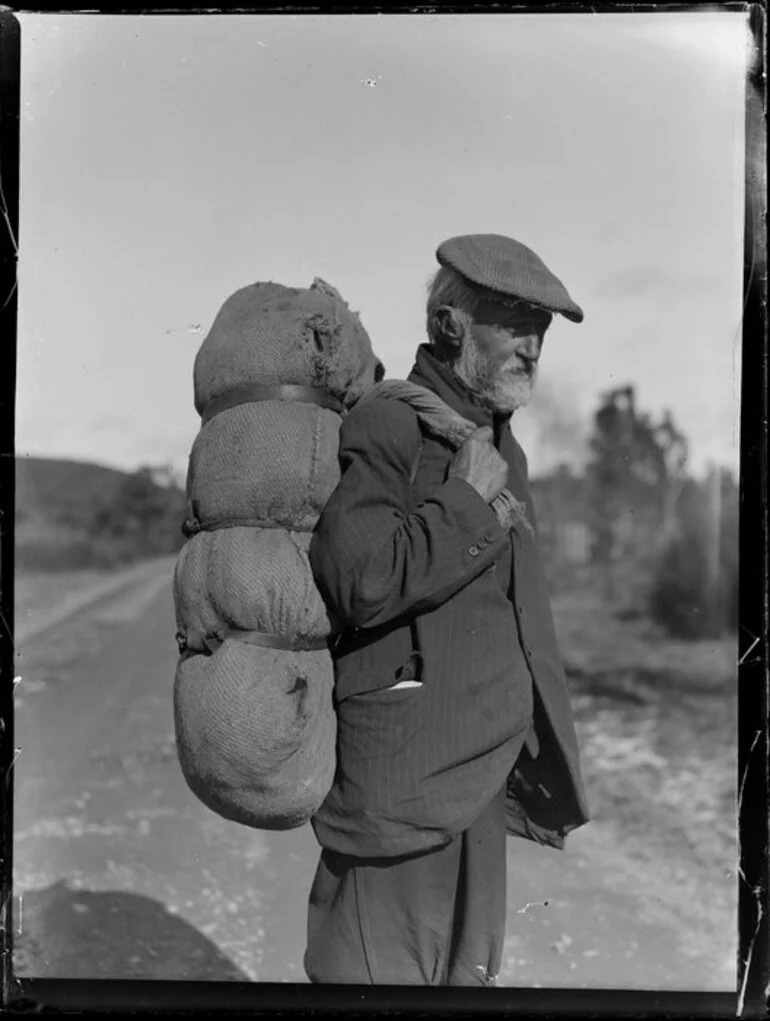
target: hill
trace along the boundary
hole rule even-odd
[[[107,568],[153,556],[176,552],[182,541],[180,526],[185,514],[185,495],[180,488],[163,477],[162,469],[146,467],[132,473],[94,463],[48,458],[20,457],[16,462],[15,554],[17,571],[53,571],[86,568]]]
[[[95,506],[108,502],[116,496],[130,474],[120,470],[92,463],[48,458],[18,457],[16,461],[16,526],[31,518],[41,518],[51,521],[87,527],[91,520]]]

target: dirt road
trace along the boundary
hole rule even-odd
[[[168,564],[127,574],[125,585],[104,585],[95,603],[81,599],[66,619],[56,616],[22,636],[17,667],[16,743],[22,749],[16,765],[15,810],[16,975],[20,977],[199,979],[305,982],[302,964],[306,900],[318,853],[310,826],[287,833],[264,833],[229,824],[198,803],[184,783],[176,761],[171,710],[172,682],[176,657]],[[732,939],[715,940],[698,931],[698,913],[689,909],[686,895],[649,872],[637,873],[605,827],[592,824],[572,836],[564,853],[509,840],[509,911],[505,966],[499,980],[505,986],[733,990]]]

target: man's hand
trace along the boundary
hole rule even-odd
[[[502,491],[507,483],[508,471],[507,463],[493,445],[493,431],[491,427],[480,427],[470,434],[455,455],[449,469],[449,477],[459,477],[468,482],[487,503],[491,503]]]

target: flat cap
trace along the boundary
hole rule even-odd
[[[441,243],[437,249],[436,256],[440,264],[451,267],[469,282],[507,300],[517,300],[562,315],[575,322],[581,322],[584,317],[583,311],[572,299],[562,283],[528,247],[508,237],[495,234],[479,234],[453,237]]]

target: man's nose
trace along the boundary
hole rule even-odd
[[[541,344],[539,336],[534,333],[521,339],[517,345],[517,352],[521,357],[534,362],[539,356]]]

